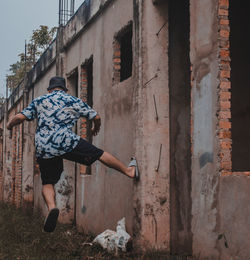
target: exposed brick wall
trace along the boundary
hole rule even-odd
[[[17,126],[17,144],[18,144],[16,152],[17,156],[16,157],[17,161],[16,162],[16,204],[17,206],[21,206],[22,196],[22,172],[23,154],[23,125],[21,124]],[[18,112],[22,110],[23,108],[22,103],[20,103],[19,106]]]
[[[132,21],[129,21],[128,24],[123,27],[120,31],[115,34],[113,42],[113,79],[112,77],[113,84],[116,84],[127,79],[128,78],[132,76],[133,52],[132,40],[133,30]]]
[[[40,175],[39,164],[38,165],[37,160],[35,155],[35,153],[33,158],[34,160],[34,165],[33,163],[34,167],[34,176],[39,176]]]
[[[218,133],[220,145],[220,168],[222,175],[229,174],[232,172],[232,162],[231,153],[232,149],[231,126],[231,98],[230,65],[230,54],[229,37],[230,33],[229,20],[229,0],[219,0],[218,16],[219,26],[219,78],[220,82],[219,93],[219,111],[218,115],[219,119],[219,129]]]
[[[3,200],[3,119],[2,122],[0,124],[0,200]]]
[[[17,207],[21,206],[22,194],[22,143],[23,139],[22,134],[22,125],[17,125],[19,126],[14,127],[12,131],[12,181],[12,185],[11,183],[12,189],[12,203],[16,205]],[[17,108],[16,106],[15,108],[11,114],[13,115],[18,113],[22,108],[22,104],[20,102]]]
[[[81,66],[81,72],[80,77],[81,77],[80,94],[80,98],[85,102],[87,102],[87,89],[88,85],[87,74],[87,70],[85,66]],[[86,138],[87,137],[86,126],[86,120],[85,118],[81,118],[80,125],[80,135],[82,138]]]
[[[117,38],[115,38],[113,42],[113,80],[113,84],[116,84],[120,82],[120,78],[121,62],[121,47],[119,42]]]
[[[22,125],[20,125],[16,127],[16,146],[15,155],[16,159],[15,164],[15,202],[16,206],[20,206],[21,205],[22,187]]]
[[[88,85],[87,74],[87,70],[85,66],[83,66],[85,65],[81,66],[80,81],[80,98],[85,102],[87,102],[87,91]],[[87,139],[87,123],[85,118],[80,118],[80,134],[81,138]],[[80,165],[80,174],[86,174],[86,166],[84,165]]]
[[[17,140],[17,127],[14,127],[12,130],[11,140],[12,144],[11,159],[12,157],[11,171],[11,175],[12,179],[11,186],[12,193],[11,194],[11,201],[14,205],[15,204],[16,198],[16,162],[17,158],[16,158]],[[16,108],[14,108],[10,118],[14,116],[15,113],[16,115]]]

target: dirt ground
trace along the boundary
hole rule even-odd
[[[42,231],[43,219],[39,213],[33,213],[32,209],[25,210],[16,208],[10,205],[0,203],[0,259],[3,260],[50,260],[66,260],[75,259],[79,260],[102,259],[143,259],[148,260],[154,259],[158,260],[165,259],[183,260],[187,258],[179,257],[170,257],[168,253],[164,252],[149,252],[142,254],[134,251],[127,253],[120,253],[117,255],[111,254],[104,250],[99,246],[92,243],[93,236],[77,232],[76,228],[73,226],[58,224],[54,233],[46,233]]]

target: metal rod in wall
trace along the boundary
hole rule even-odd
[[[153,95],[154,102],[155,114],[155,118],[158,123],[159,116],[158,115],[158,114],[156,102],[155,97],[155,95]]]
[[[162,149],[162,145],[161,143],[160,148],[159,154],[157,167],[155,169],[156,172],[160,171],[159,170],[161,158]]]

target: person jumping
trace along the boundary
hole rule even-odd
[[[109,153],[98,148],[88,142],[84,139],[77,135],[72,130],[73,126],[80,117],[84,117],[94,122],[91,131],[94,136],[99,133],[101,125],[101,119],[97,112],[79,98],[70,95],[66,93],[68,91],[64,78],[55,76],[51,78],[47,89],[49,93],[36,98],[21,112],[15,115],[7,124],[7,129],[11,131],[14,126],[19,124],[26,120],[30,121],[37,118],[37,127],[35,137],[36,156],[41,174],[42,184],[42,193],[49,211],[44,223],[44,232],[54,232],[59,214],[59,210],[56,206],[55,199],[55,191],[54,186],[59,180],[63,171],[63,159],[65,159],[89,166],[98,159],[105,165],[116,170],[133,179],[139,180],[139,174],[136,159],[132,157],[128,168],[119,160]]]

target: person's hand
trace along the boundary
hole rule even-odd
[[[11,123],[11,122],[10,120],[7,124],[7,126],[6,126],[9,131],[9,137],[11,140],[12,136],[12,131],[13,127]]]
[[[22,115],[24,114],[18,113],[9,120],[6,127],[7,127],[8,130],[12,130],[13,127],[23,122],[23,121],[27,119],[26,116]]]
[[[9,129],[9,138],[12,139],[12,129],[13,128]]]
[[[100,127],[99,129],[94,127],[91,129],[91,131],[92,135],[96,136],[100,130]]]
[[[96,116],[93,120],[94,125],[91,130],[92,135],[96,136],[99,132],[100,130],[101,123],[101,119],[99,115],[96,115]]]
[[[12,130],[12,127],[9,121],[7,124],[7,128],[8,130]]]

